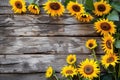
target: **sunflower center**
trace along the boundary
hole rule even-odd
[[[115,60],[114,59],[113,57],[109,57],[107,60],[107,63],[111,63]]]
[[[66,74],[72,74],[74,72],[72,70],[68,70],[67,69]]]
[[[106,43],[107,48],[112,49],[111,43],[113,42],[111,40],[107,40]]]
[[[104,22],[102,23],[101,24],[101,29],[107,31],[111,29],[110,25],[108,23]]]
[[[82,15],[82,18],[87,18],[87,15]]]
[[[72,8],[75,12],[79,12],[80,11],[80,7],[77,5],[73,5]]]
[[[103,11],[107,10],[106,9],[105,5],[101,4],[99,5],[97,6],[99,7],[97,7],[99,11],[103,12]]]
[[[90,42],[89,47],[93,47],[93,44],[91,43]]]
[[[70,62],[73,62],[74,60],[74,58],[70,58]]]
[[[54,10],[59,10],[60,9],[60,5],[59,4],[54,2],[55,3],[51,3],[50,6],[50,8]]]
[[[88,75],[92,74],[94,71],[93,66],[89,65],[86,65],[84,68],[84,72]]]
[[[34,10],[37,10],[35,4],[33,7]]]
[[[15,4],[16,7],[20,9],[22,8],[22,3],[20,1],[16,1]]]

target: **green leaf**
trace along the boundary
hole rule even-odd
[[[76,0],[65,0],[64,4],[65,8],[70,1],[76,2]]]
[[[117,21],[119,21],[119,15],[117,11],[115,10],[114,10],[106,17],[110,20]]]
[[[35,1],[33,0],[28,0],[29,4],[33,3]]]
[[[93,0],[86,0],[85,4],[85,8],[88,10],[93,10],[94,8],[93,4]]]
[[[115,2],[111,2],[113,3],[111,4],[114,9],[119,12],[120,12],[120,2],[116,1]]]
[[[103,78],[100,80],[112,80],[112,76],[113,75],[107,74],[101,77]]]
[[[115,45],[116,48],[120,48],[120,40],[116,40]]]

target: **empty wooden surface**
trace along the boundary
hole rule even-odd
[[[46,14],[41,6],[42,4],[46,2],[46,0],[40,0],[39,5],[41,9],[41,14],[39,15],[35,15],[31,14],[28,12],[25,14],[19,15],[21,14],[14,14],[9,4],[9,0],[0,0],[0,80],[46,80],[45,77],[45,71],[49,65],[52,65],[55,70],[58,74],[60,76],[61,76],[59,73],[62,67],[62,66],[66,64],[66,60],[65,59],[67,55],[72,53],[77,55],[78,63],[86,58],[92,58],[91,53],[91,51],[85,47],[85,43],[87,40],[92,38],[97,40],[99,47],[97,47],[95,51],[96,51],[98,57],[99,59],[101,54],[104,54],[102,49],[101,48],[101,38],[99,34],[94,30],[94,25],[91,23],[82,23],[76,20],[74,17],[70,16],[68,12],[66,11],[63,16],[62,16],[58,18],[53,18]],[[26,0],[27,4],[28,6],[28,0]],[[62,3],[64,3],[64,0],[62,0]]]

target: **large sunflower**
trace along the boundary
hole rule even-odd
[[[115,40],[111,35],[107,35],[109,36],[105,36],[101,39],[103,40],[102,43],[102,49],[105,51],[103,52],[109,53],[113,53],[113,44]]]
[[[100,34],[103,35],[114,34],[116,31],[115,27],[117,26],[113,23],[115,22],[110,21],[107,19],[102,19],[98,20],[98,21],[94,23],[94,27],[96,31],[97,30],[98,33],[102,33]]]
[[[72,76],[77,75],[77,68],[76,70],[73,66],[69,65],[70,66],[64,66],[61,71],[61,74],[66,77],[74,77]]]
[[[79,14],[84,12],[84,8],[83,4],[79,4],[78,2],[74,2],[70,1],[67,6],[67,10],[72,14],[70,15],[74,15],[78,14],[79,16]]]
[[[71,54],[67,56],[66,60],[68,64],[74,64],[76,61],[76,55],[73,55]]]
[[[49,1],[45,3],[44,6],[44,10],[48,13],[46,14],[50,14],[52,16],[59,16],[63,15],[63,13],[65,10],[63,5],[59,2],[57,2]]]
[[[104,54],[106,55],[102,56],[101,60],[102,66],[103,64],[105,68],[108,68],[111,64],[114,68],[117,62],[118,64],[119,57],[115,55],[117,54],[114,53],[110,53],[108,54]]]
[[[99,72],[100,74],[100,69],[96,60],[95,62],[92,58],[91,60],[87,59],[85,61],[81,62],[79,66],[81,68],[78,68],[78,72],[80,73],[82,77],[92,79],[95,77],[98,77]]]
[[[83,13],[79,14],[75,15],[75,16],[79,21],[84,22],[89,22],[94,18],[90,15],[92,14],[86,13]]]
[[[102,0],[98,2],[95,2],[94,5],[94,9],[96,10],[92,11],[96,14],[94,15],[101,16],[107,14],[111,11],[111,7],[110,4],[107,3],[107,1]]]
[[[26,5],[24,0],[10,0],[9,2],[12,7],[12,9],[14,12],[15,13],[22,13],[26,12]]]
[[[46,71],[46,75],[45,73],[46,77],[46,78],[50,78],[53,74],[53,68],[50,66],[49,66]]]
[[[31,4],[28,6],[28,10],[32,13],[35,14],[39,14],[40,10],[40,9],[37,4]]]
[[[90,40],[86,41],[86,44],[85,44],[87,48],[92,49],[93,49],[97,47],[97,44],[95,39],[88,39]]]

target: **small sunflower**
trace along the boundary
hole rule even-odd
[[[93,49],[97,47],[97,44],[95,39],[88,39],[90,40],[86,41],[86,47],[90,49]]]
[[[76,61],[76,55],[73,55],[71,54],[67,56],[66,60],[68,64],[74,64]]]
[[[119,57],[115,55],[117,54],[114,53],[110,53],[108,54],[104,54],[106,55],[102,56],[101,60],[102,66],[103,64],[105,68],[108,68],[111,64],[114,68],[117,62],[118,64]]]
[[[53,74],[53,68],[50,66],[49,66],[46,71],[46,78],[50,78]]]
[[[24,0],[10,0],[9,2],[12,7],[12,9],[14,12],[15,13],[22,13],[26,12],[26,5]]]
[[[31,4],[28,6],[28,10],[32,13],[35,14],[39,14],[40,10],[37,4]]]
[[[108,14],[111,10],[111,8],[110,4],[107,3],[107,1],[102,0],[98,2],[93,3],[95,4],[94,5],[95,10],[93,12],[96,14],[94,15],[100,16]]]
[[[74,15],[78,14],[79,16],[79,14],[84,12],[84,8],[83,4],[79,4],[78,2],[74,2],[70,1],[67,6],[67,10],[72,14],[70,15]]]
[[[94,19],[93,18],[91,15],[92,14],[87,13],[82,13],[80,14],[75,15],[75,16],[79,21],[84,22],[89,22]]]
[[[105,36],[101,39],[103,40],[102,43],[102,49],[105,51],[103,52],[109,53],[113,53],[113,44],[115,40],[111,35],[107,35],[109,36]]]
[[[57,2],[49,1],[45,3],[44,6],[44,10],[48,13],[46,14],[50,14],[52,16],[59,16],[63,15],[63,13],[65,10],[63,5],[59,2]]]
[[[81,62],[79,66],[81,68],[78,68],[78,70],[82,77],[92,79],[95,77],[98,77],[99,72],[100,74],[100,69],[97,63],[97,61],[94,61],[92,58],[91,60],[87,59],[85,61]]]
[[[103,35],[114,34],[116,31],[115,27],[117,26],[113,23],[115,22],[110,21],[107,19],[102,19],[98,20],[98,21],[94,23],[94,27],[96,31],[97,30],[98,33],[102,33],[100,34]]]
[[[73,66],[69,65],[70,66],[64,66],[61,71],[61,74],[66,77],[70,77],[68,76],[72,77],[77,74],[77,68],[76,70]]]

